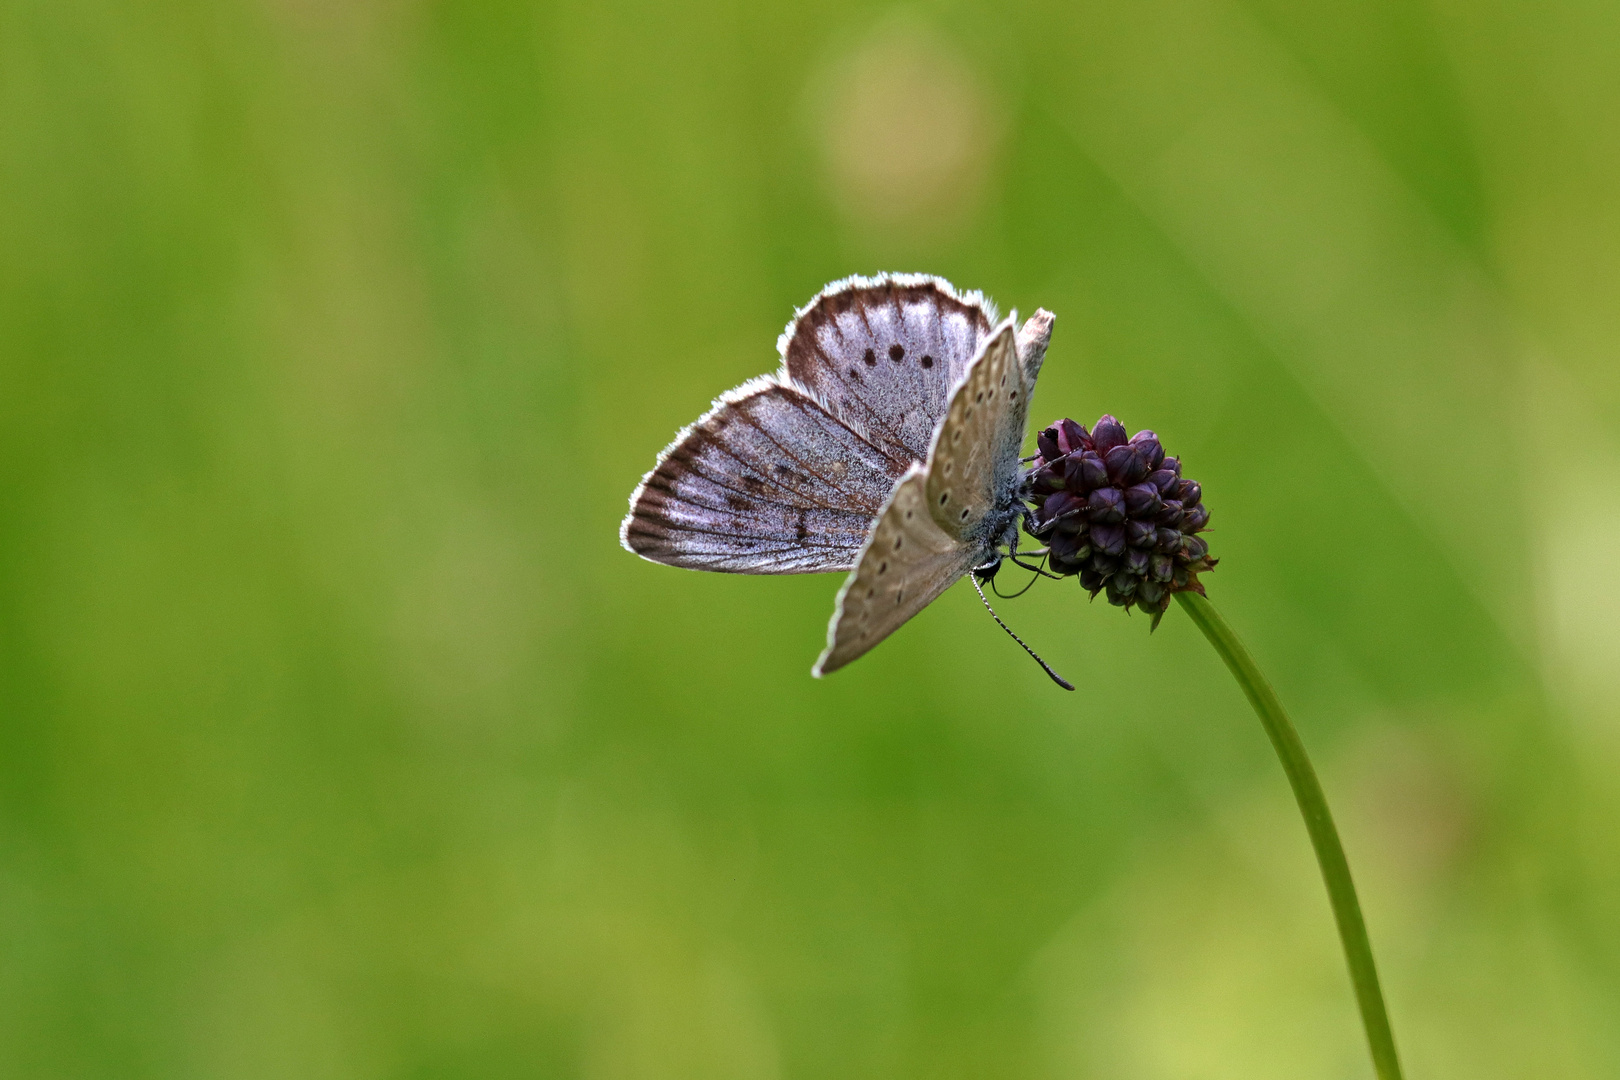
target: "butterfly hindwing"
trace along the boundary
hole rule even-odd
[[[832,412],[858,427],[876,444],[912,460],[923,460],[950,396],[995,322],[994,306],[977,293],[960,293],[941,279],[915,275],[888,275],[875,278],[851,278],[828,287],[797,314],[778,341],[785,377],[822,400]]]
[[[845,571],[852,567],[875,518],[910,461],[887,456],[800,389],[761,377],[723,396],[705,416],[677,436],[632,496],[630,512],[620,528],[623,546],[649,560],[688,568],[759,574]]]
[[[942,530],[929,512],[926,500],[926,475],[921,465],[916,465],[896,485],[890,500],[874,523],[858,563],[840,591],[829,628],[828,645],[812,671],[818,677],[857,659],[940,595],[969,569],[971,562],[962,544]]]

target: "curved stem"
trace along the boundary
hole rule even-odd
[[[1185,590],[1174,595],[1226,663],[1256,711],[1282,763],[1305,822],[1331,902],[1378,1078],[1382,1080],[1401,1080],[1401,1071],[1368,937],[1349,867],[1322,789],[1301,740],[1276,695],[1244,646],[1205,596]]]

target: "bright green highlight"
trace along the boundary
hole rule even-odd
[[[1301,811],[1327,887],[1379,1080],[1399,1080],[1402,1075],[1367,933],[1350,869],[1323,791],[1302,742],[1276,694],[1237,635],[1205,596],[1192,592],[1178,592],[1178,600],[1232,672],[1262,722],[1282,764]]]

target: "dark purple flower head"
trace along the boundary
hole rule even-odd
[[[1078,576],[1082,586],[1094,596],[1104,592],[1111,604],[1150,612],[1156,625],[1176,591],[1204,591],[1197,577],[1217,565],[1200,533],[1210,519],[1199,484],[1182,476],[1180,458],[1167,457],[1155,432],[1141,431],[1130,437],[1118,419],[1104,414],[1091,429],[1065,418],[1037,435],[1038,454],[1028,475],[1028,497],[1033,506],[1030,531],[1050,548],[1049,567],[1055,573]]]

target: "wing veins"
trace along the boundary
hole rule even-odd
[[[886,427],[880,416],[865,400],[865,391],[856,387],[845,378],[839,367],[821,346],[819,338],[812,334],[810,345],[825,362],[824,367],[848,392],[843,399],[842,405],[847,408],[850,403],[858,404],[870,422],[865,425],[870,431],[883,431]],[[845,423],[847,429],[877,450],[884,453],[889,460],[906,466],[916,460],[911,449],[897,439],[885,440],[888,447],[898,446],[905,455],[903,461],[887,450]]]
[[[740,414],[741,418],[780,450],[785,455],[803,468],[807,474],[820,479],[835,490],[847,496],[852,494],[836,481],[821,475],[820,471],[811,467],[797,454],[785,445],[749,415]],[[845,426],[853,434],[857,433]]]
[[[821,547],[832,549],[841,549],[859,545],[865,534],[841,534],[851,536],[851,543],[841,543],[811,540],[807,537],[803,540],[773,531],[756,535],[763,539],[790,546]],[[738,539],[738,534],[684,523],[668,524],[640,514],[635,514],[632,521],[647,522],[659,526],[667,533],[678,532]],[[657,537],[657,533],[644,530],[639,535]]]
[[[860,513],[847,507],[842,507],[823,502],[796,490],[766,474],[760,478],[772,487],[795,497],[804,499],[808,506],[795,505],[795,509],[818,509],[836,513]],[[752,499],[760,499],[759,493],[741,491],[723,484],[693,467],[691,471],[713,483],[722,489]],[[751,469],[751,464],[732,452],[729,448],[716,444],[719,451],[738,463]]]
[[[693,474],[720,489],[751,500],[759,499],[759,493],[744,491],[722,483],[712,475],[698,468],[694,458],[676,458],[673,452],[666,460],[674,460],[685,467]],[[810,506],[795,506],[796,509],[820,509],[838,513],[853,513],[849,508],[834,506],[805,496],[767,475],[760,478],[778,490],[806,499]],[[712,440],[710,445],[753,473],[751,464],[735,454],[717,440]],[[671,490],[670,494],[682,499],[690,498]],[[720,510],[720,507],[706,506],[703,508]],[[736,513],[734,509],[727,507],[725,512]],[[694,501],[694,505],[704,505]]]

